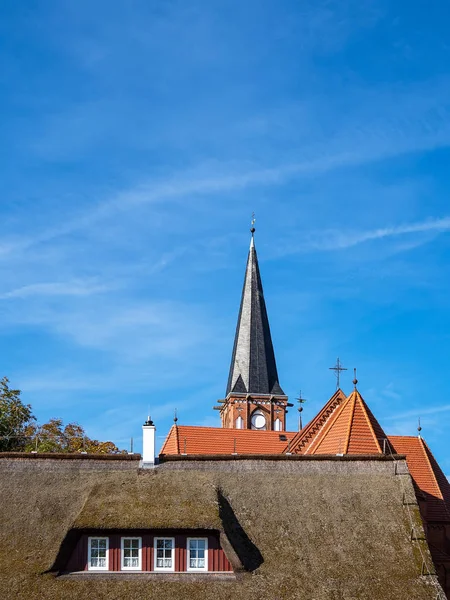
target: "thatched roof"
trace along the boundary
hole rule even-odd
[[[436,593],[430,576],[421,576],[420,548],[430,560],[425,541],[412,541],[403,495],[405,485],[408,503],[416,500],[409,475],[396,475],[390,461],[259,461],[175,462],[164,464],[154,470],[139,471],[129,462],[126,469],[115,461],[103,462],[100,469],[80,467],[84,462],[45,460],[9,459],[0,461],[0,597],[6,600],[62,600],[79,598],[144,600],[166,598],[183,600],[199,597],[217,600],[233,598],[278,600],[304,598],[315,600],[385,599],[396,600],[434,600]],[[205,580],[151,581],[140,578],[133,579],[84,577],[77,580],[60,578],[45,572],[52,568],[65,538],[73,529],[112,529],[121,528],[158,528],[197,527],[220,530],[240,558],[243,551],[256,558],[235,581]],[[417,532],[421,527],[417,507],[412,505]]]

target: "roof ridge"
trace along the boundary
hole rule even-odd
[[[375,419],[370,410],[368,406],[362,397],[358,390],[357,391],[359,399],[362,404],[364,415],[367,421],[370,430],[373,436],[376,445],[382,454],[381,446],[377,437],[376,437],[374,425],[370,416],[371,416]]]
[[[353,397],[353,405],[350,412],[349,417],[349,421],[346,434],[346,438],[344,444],[344,454],[347,454],[350,441],[350,437],[353,424],[356,405],[357,395],[357,391],[355,388],[349,397]]]
[[[175,438],[176,442],[177,454],[181,453],[180,452],[179,441],[179,435],[177,423],[173,425],[175,432]]]

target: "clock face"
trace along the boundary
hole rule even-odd
[[[266,425],[266,421],[264,416],[260,413],[254,413],[252,417],[251,421],[253,429],[265,429]]]

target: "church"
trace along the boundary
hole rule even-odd
[[[393,436],[384,431],[365,401],[355,374],[350,395],[339,387],[310,422],[294,432],[286,431],[286,413],[293,405],[284,392],[278,374],[252,227],[249,251],[225,397],[215,403],[221,427],[184,426],[174,422],[160,450],[155,447],[156,427],[149,415],[143,426],[143,453],[109,455],[0,453],[0,598],[10,599],[66,599],[84,597],[112,599],[201,598],[347,600],[443,600],[450,596],[450,485],[422,436]]]

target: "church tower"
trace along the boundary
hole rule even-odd
[[[239,314],[225,399],[219,401],[220,405],[214,408],[220,411],[222,426],[226,428],[286,431],[286,407],[291,406],[279,383],[275,358],[266,308],[254,239],[255,230],[252,223],[250,246],[245,275]]]

